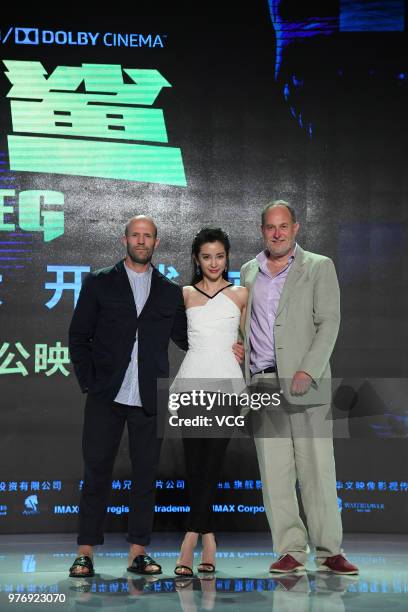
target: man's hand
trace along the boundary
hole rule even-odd
[[[294,375],[292,381],[290,393],[295,396],[301,396],[305,394],[309,390],[312,380],[311,376],[305,372],[301,371],[297,371]]]
[[[244,362],[245,351],[242,343],[241,342],[237,342],[232,345],[232,348],[236,359],[240,364]]]

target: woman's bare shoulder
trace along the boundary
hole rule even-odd
[[[188,294],[194,291],[194,286],[190,285],[186,285],[188,286],[183,286],[183,293]]]
[[[231,287],[229,287],[230,291],[232,291],[238,295],[242,296],[243,297],[247,296],[248,294],[249,293],[247,288],[239,285],[234,285]]]

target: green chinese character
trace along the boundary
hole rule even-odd
[[[84,64],[80,67],[58,66],[46,79],[46,71],[40,62],[3,60],[7,68],[6,75],[12,84],[8,97],[12,98],[11,109],[14,132],[20,133],[8,136],[10,168],[16,170],[80,175],[180,185],[186,186],[184,170],[180,148],[135,144],[128,141],[167,143],[168,139],[162,109],[144,108],[153,104],[163,87],[172,87],[156,69],[124,69],[118,64]],[[124,72],[134,83],[124,83]],[[83,139],[64,138],[60,136],[75,136]],[[88,140],[102,137],[104,141]],[[128,142],[105,142],[107,140]],[[29,133],[41,136],[24,135]]]
[[[16,365],[13,367],[9,367],[15,357],[15,353],[9,351],[7,355],[6,354],[11,344],[5,342],[0,349],[0,375],[9,374],[20,374],[24,376],[28,376],[28,372],[24,364],[20,360],[16,361]],[[17,350],[24,359],[28,359],[30,355],[24,348],[21,343],[17,342],[15,346]],[[5,358],[2,362],[1,360],[4,355]]]
[[[46,370],[46,376],[50,376],[59,371],[65,376],[69,376],[69,371],[65,368],[64,364],[68,364],[70,363],[68,347],[63,347],[60,341],[57,341],[55,347],[49,347],[45,344],[35,344],[35,372],[38,373],[43,370]]]

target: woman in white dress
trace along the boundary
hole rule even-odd
[[[183,288],[184,300],[187,313],[189,348],[174,382],[174,388],[180,387],[200,388],[209,392],[220,388],[238,393],[246,388],[241,369],[233,351],[233,344],[237,341],[239,329],[243,325],[248,296],[247,289],[228,282],[228,261],[230,246],[228,235],[220,229],[206,227],[195,236],[192,246],[193,277],[191,285]],[[199,534],[202,534],[202,558],[197,571],[210,573],[215,571],[216,540],[213,531],[213,516],[212,509],[220,470],[230,438],[226,437],[183,437],[183,442],[190,497],[190,509],[187,528],[175,570],[176,575],[193,576],[193,557]]]

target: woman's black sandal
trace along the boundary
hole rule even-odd
[[[198,565],[197,570],[200,573],[214,573],[216,570],[215,565],[211,563],[202,562]],[[201,569],[199,568],[203,566],[206,566],[212,568],[210,569]]]
[[[189,566],[178,564],[180,565],[176,565],[174,572],[177,576],[190,578],[194,576],[193,570]],[[187,572],[179,572],[176,570],[181,569],[187,570]]]

